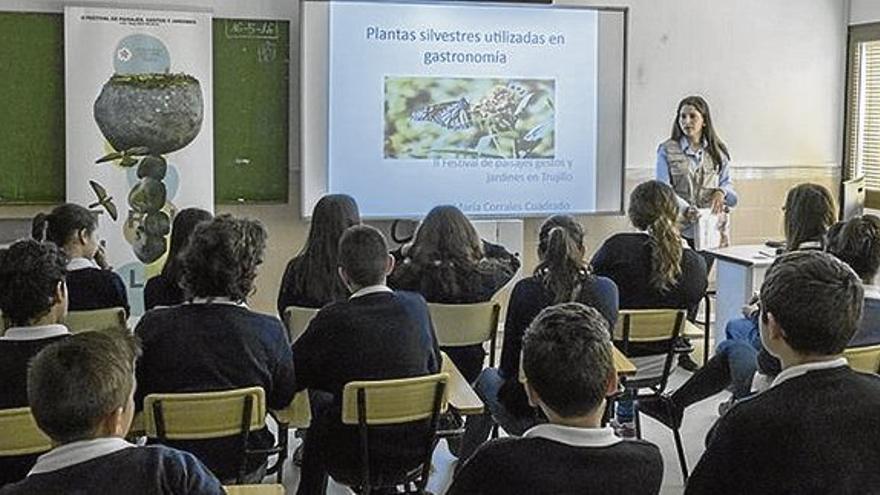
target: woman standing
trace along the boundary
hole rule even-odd
[[[675,192],[680,212],[683,216],[682,235],[693,249],[694,245],[694,226],[699,216],[698,209],[710,208],[713,214],[723,213],[726,207],[734,207],[738,200],[729,172],[729,153],[727,147],[715,132],[708,104],[701,96],[688,96],[679,102],[670,138],[659,146],[657,152],[656,174],[657,180],[670,184]]]

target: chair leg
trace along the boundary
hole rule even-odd
[[[703,366],[706,366],[709,356],[709,341],[711,330],[711,299],[710,294],[707,293],[704,297],[705,305],[705,314],[704,337],[704,341],[703,345],[704,349]]]
[[[635,399],[633,399],[633,417],[634,421],[636,438],[638,439],[642,439],[641,424],[640,420],[639,405],[638,401]]]
[[[681,435],[679,429],[673,429],[673,435],[675,443],[679,461],[680,467],[682,474],[683,483],[687,484],[688,476],[688,469],[682,440]]]

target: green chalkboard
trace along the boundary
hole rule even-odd
[[[213,25],[215,196],[216,202],[286,202],[288,193],[289,126],[289,21],[216,19]]]
[[[253,21],[213,19],[215,190],[216,202],[286,202],[288,193],[289,119],[289,21]],[[8,13],[0,12],[0,177],[0,204],[34,204],[63,202],[65,195],[65,142],[63,14]]]
[[[63,16],[55,14],[0,13],[0,122],[0,203],[13,204],[62,202],[65,195],[65,137]]]

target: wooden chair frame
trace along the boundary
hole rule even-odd
[[[489,357],[489,367],[495,367],[497,339],[497,334],[500,318],[501,305],[497,301],[463,304],[428,303],[429,308],[440,347],[460,347],[490,342]],[[474,311],[484,309],[488,311],[488,320],[485,324],[490,328],[472,329],[464,322],[465,329],[458,323],[450,323],[448,328],[445,323],[454,319],[448,315],[455,312]],[[485,334],[478,339],[465,339],[457,338],[463,333],[469,334],[476,333],[476,329]]]
[[[77,333],[92,330],[121,329],[127,329],[127,319],[124,308],[120,307],[93,310],[69,311],[65,319],[64,323],[68,328],[71,333]],[[91,321],[96,321],[96,324],[92,324]]]
[[[188,434],[175,434],[169,437],[164,405],[168,402],[179,401],[201,402],[200,407],[213,407],[212,402],[240,397],[242,401],[242,412],[237,430],[238,440],[242,455],[235,483],[241,484],[247,472],[247,461],[249,457],[260,456],[278,455],[276,462],[267,468],[266,475],[276,474],[279,484],[283,477],[283,464],[287,457],[288,443],[288,424],[278,420],[277,445],[266,449],[251,449],[247,447],[251,431],[262,429],[265,425],[265,417],[268,412],[265,405],[265,393],[261,387],[249,387],[240,389],[215,392],[168,394],[151,394],[144,399],[144,422],[147,436],[155,438],[161,443],[166,443],[170,440],[181,440],[186,439],[195,440],[224,437],[233,432],[232,425],[228,429]]]
[[[370,464],[369,429],[370,425],[380,425],[401,424],[422,419],[429,419],[429,434],[426,440],[426,454],[422,461],[420,469],[409,473],[402,479],[394,480],[395,486],[400,484],[407,485],[414,484],[416,491],[406,493],[423,493],[431,471],[431,460],[436,439],[440,415],[446,406],[446,388],[449,377],[445,373],[405,379],[367,382],[351,382],[345,386],[343,402],[343,424],[357,423],[361,456],[361,470],[359,484],[355,489],[359,493],[369,495],[374,487],[372,482]],[[430,415],[426,418],[424,414],[414,415],[406,414],[396,418],[385,417],[377,421],[372,420],[368,412],[368,389],[375,387],[403,387],[409,385],[429,384],[434,381]],[[352,419],[350,411],[351,394],[355,394],[356,406],[356,416]]]

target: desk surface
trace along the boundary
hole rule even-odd
[[[629,376],[637,374],[637,368],[618,348],[612,345],[612,356],[615,369],[619,376]]]
[[[713,255],[720,259],[747,266],[769,266],[774,261],[776,254],[776,249],[762,244],[760,245],[743,245],[731,246],[724,248],[709,250]]]
[[[446,354],[441,352],[443,358],[441,372],[449,373],[448,392],[448,401],[450,406],[463,415],[475,415],[483,412],[484,406],[482,401],[467,382],[450,358]]]

